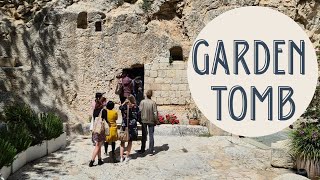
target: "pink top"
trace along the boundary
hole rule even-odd
[[[128,97],[131,93],[132,87],[132,79],[131,79],[127,76],[123,78],[122,81],[123,89],[123,93],[124,97]]]

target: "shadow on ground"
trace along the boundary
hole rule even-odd
[[[120,147],[117,147],[115,150],[115,156],[116,157],[112,156],[111,150],[109,153],[108,151],[108,157],[107,157],[103,159],[104,163],[116,163],[120,162],[116,159],[120,157]],[[167,151],[169,150],[169,146],[168,144],[164,144],[160,146],[155,146],[154,149],[155,153],[153,154],[155,155],[163,151]],[[136,151],[132,149],[131,152],[135,152],[130,155],[130,156],[132,160],[139,158],[142,158],[148,155],[148,151],[147,149],[145,153],[140,154]],[[103,146],[102,148],[102,152],[104,152]]]

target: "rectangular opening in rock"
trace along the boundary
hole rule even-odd
[[[183,51],[181,47],[179,46],[175,46],[171,48],[170,49],[170,60],[173,61],[183,61]]]
[[[101,21],[97,21],[99,22],[95,22],[95,31],[98,32],[102,31],[102,25]]]

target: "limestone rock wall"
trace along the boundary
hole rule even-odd
[[[266,6],[277,9],[291,17],[305,29],[314,43],[318,44],[320,37],[320,2],[313,0],[215,0],[155,0],[148,4],[141,0],[134,1],[112,0],[93,0],[71,1],[55,0],[44,3],[39,10],[35,10],[31,19],[17,18],[7,13],[5,9],[1,8],[0,39],[0,61],[9,64],[17,57],[16,67],[0,67],[0,108],[12,101],[22,101],[30,104],[40,111],[47,110],[57,112],[69,122],[87,122],[91,113],[90,106],[96,91],[106,92],[106,97],[110,100],[120,101],[114,93],[117,81],[115,77],[125,68],[144,67],[145,90],[154,89],[154,98],[161,107],[167,112],[175,113],[174,107],[182,111],[190,106],[194,106],[187,84],[187,60],[192,43],[201,29],[211,20],[225,11],[242,6]],[[171,62],[172,58],[169,50],[174,47],[181,47],[182,58],[178,61]],[[186,120],[185,113],[181,111],[179,120]]]
[[[191,1],[187,1],[183,11],[184,25],[188,35],[193,40],[196,36],[205,25],[207,23],[212,19],[216,17],[222,13],[234,8],[238,7],[247,6],[260,6],[269,7],[273,9],[277,10],[285,14],[290,17],[298,23],[308,34],[311,40],[317,45],[319,44],[320,34],[319,30],[320,26],[320,10],[320,2],[317,0],[237,0],[224,0],[226,1],[218,0],[213,0],[195,1],[189,0]]]

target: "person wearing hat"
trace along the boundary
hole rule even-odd
[[[95,109],[96,103],[100,101],[100,100],[103,96],[105,93],[106,92],[100,93],[102,92],[99,92],[95,93],[95,99],[92,103],[91,106],[93,111]]]

